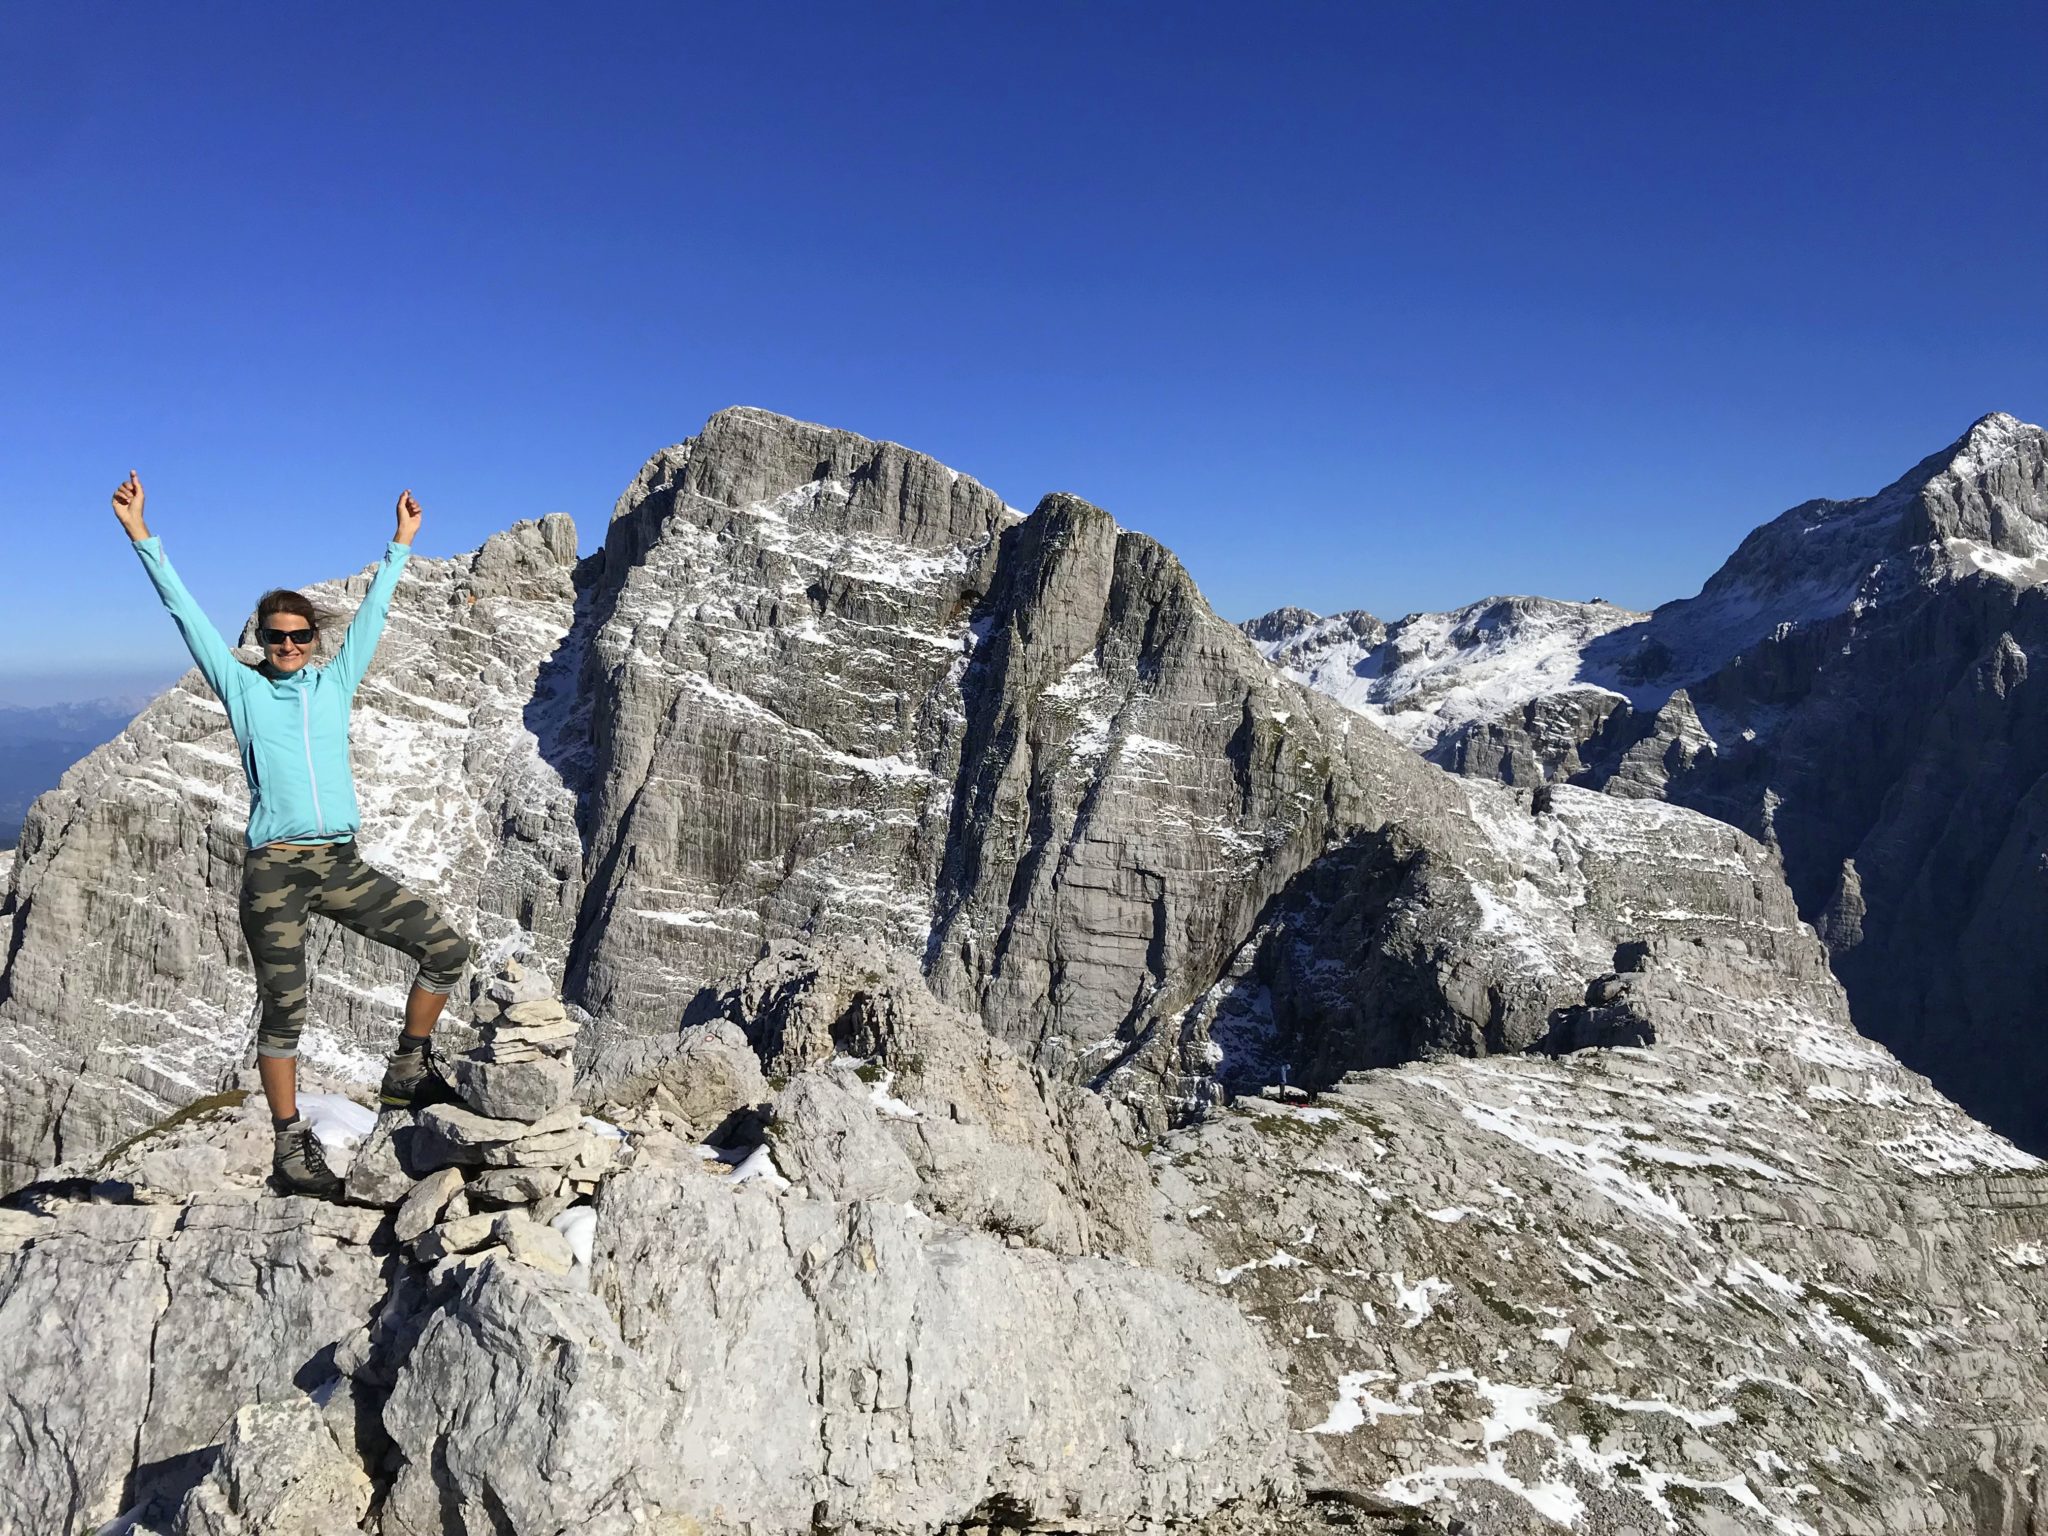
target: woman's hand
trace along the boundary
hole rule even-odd
[[[396,506],[397,530],[393,540],[399,544],[410,545],[421,524],[422,511],[409,488],[401,493]]]
[[[132,540],[139,541],[150,536],[144,520],[145,493],[135,472],[131,470],[128,480],[122,483],[112,495],[112,506],[122,526]]]

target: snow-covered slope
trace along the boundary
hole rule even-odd
[[[1417,613],[1385,626],[1356,611],[1321,619],[1300,609],[1282,609],[1243,626],[1263,653],[1297,679],[1359,711],[1405,744],[1425,754],[1445,733],[1471,721],[1491,719],[1535,697],[1578,686],[1613,692],[1605,682],[1581,678],[1584,648],[1594,639],[1643,622],[1649,616],[1600,601],[1569,602],[1537,597],[1499,596],[1444,613]]]

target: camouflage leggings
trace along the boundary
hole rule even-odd
[[[305,950],[309,914],[317,912],[370,939],[401,950],[419,963],[416,986],[443,996],[452,990],[470,957],[471,947],[426,901],[363,862],[352,842],[304,847],[270,845],[247,852],[239,908],[241,926],[253,958],[262,1006],[258,1038],[259,1057],[293,1058],[307,1013],[308,989]]]

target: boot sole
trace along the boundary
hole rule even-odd
[[[345,1186],[340,1180],[331,1185],[299,1185],[291,1182],[274,1172],[267,1181],[272,1192],[287,1196],[298,1196],[337,1201],[343,1193]]]
[[[379,1102],[382,1107],[396,1109],[419,1109],[438,1104],[459,1102],[459,1095],[451,1088],[437,1081],[423,1085],[407,1097],[380,1091]]]

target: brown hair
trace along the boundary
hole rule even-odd
[[[323,627],[322,617],[311,602],[300,593],[289,589],[273,589],[260,596],[257,607],[256,626],[260,631],[274,615],[283,614],[303,619],[315,632],[314,646],[316,655],[319,647],[319,634]],[[245,665],[257,670],[263,663],[245,663]]]

